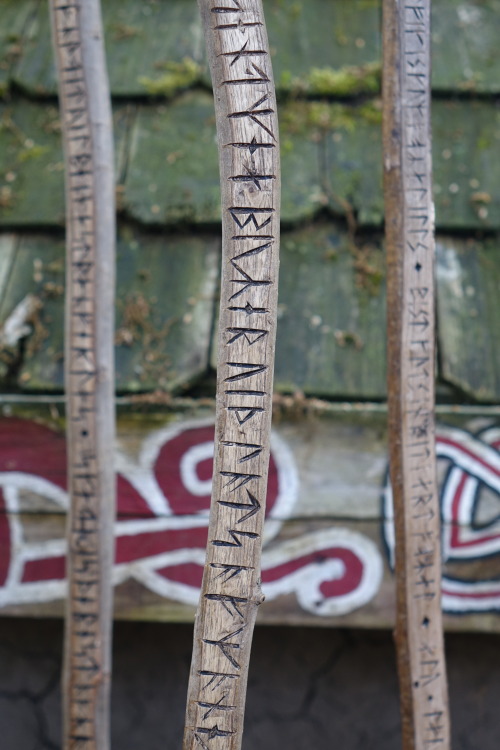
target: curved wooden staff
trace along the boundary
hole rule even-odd
[[[112,601],[113,530],[115,506],[114,447],[114,272],[115,218],[112,125],[99,0],[50,0],[58,72],[66,168],[67,243],[65,378],[67,397],[68,478],[71,501],[68,523],[68,589],[63,674],[63,729],[65,750],[104,750],[109,748],[109,704]]]
[[[280,184],[278,131],[275,96],[266,30],[261,0],[199,0],[212,76],[215,101],[221,173],[223,246],[217,394],[216,439],[212,500],[205,570],[196,624],[187,706],[184,749],[237,750],[241,744],[249,655],[257,608],[263,599],[260,586],[260,557],[268,472],[277,300]]]
[[[441,590],[440,518],[436,476],[434,414],[435,387],[434,244],[430,117],[430,0],[413,0],[403,3],[396,0],[384,0],[384,162],[387,262],[388,348],[388,380],[390,463],[395,512],[397,609],[396,635],[403,730],[404,750],[450,749],[447,687],[442,631]]]

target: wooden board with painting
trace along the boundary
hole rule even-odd
[[[392,628],[394,624],[393,534],[391,493],[387,478],[386,412],[380,406],[330,405],[317,412],[308,401],[285,407],[276,406],[271,451],[268,510],[264,529],[263,588],[266,600],[260,608],[259,622],[270,623]],[[213,450],[214,414],[210,407],[190,406],[177,411],[121,406],[115,459],[118,476],[118,517],[115,526],[117,549],[113,575],[116,618],[161,621],[192,621],[199,593],[207,532]],[[64,523],[68,500],[61,404],[56,401],[44,405],[2,408],[11,414],[0,419],[0,479],[1,483],[0,548],[0,615],[61,616],[66,589]],[[437,434],[438,473],[443,531],[444,574],[442,588],[445,629],[500,631],[500,527],[497,508],[500,501],[500,409],[487,407],[439,408]]]

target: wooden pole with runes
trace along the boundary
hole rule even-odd
[[[248,668],[252,635],[258,607],[263,599],[260,583],[260,558],[268,473],[277,303],[280,183],[278,129],[271,62],[261,0],[199,0],[213,84],[218,138],[222,200],[222,272],[218,346],[217,404],[213,485],[206,562],[196,624],[187,704],[184,750],[237,750],[241,745]]]
[[[58,73],[66,174],[66,208],[67,222],[65,372],[69,495],[67,574],[68,581],[63,676],[63,747],[67,750],[107,750],[109,746],[109,695],[111,663],[112,589],[111,581],[114,553],[113,535],[115,506],[114,443],[114,335],[115,215],[112,125],[99,0],[50,0],[52,26]]]
[[[400,687],[404,750],[427,750],[434,747],[449,750],[450,738],[446,673],[442,634],[441,591],[440,518],[436,474],[434,412],[435,390],[434,238],[430,118],[430,0],[384,0],[383,10],[384,46],[383,96],[384,100],[383,152],[387,262],[389,448],[391,481],[394,501],[396,545],[396,584],[397,588],[396,641]]]

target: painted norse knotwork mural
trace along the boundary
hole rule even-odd
[[[442,548],[443,562],[448,564],[449,574],[443,575],[442,590],[442,602],[443,610],[450,613],[500,611],[500,578],[483,579],[474,574],[478,560],[500,556],[500,429],[496,426],[482,430],[474,435],[462,430],[451,428],[440,428],[437,433],[436,450],[442,473],[440,504],[442,520]],[[391,487],[387,484],[384,493],[384,533],[390,555],[391,567],[393,563],[394,544],[392,498]],[[415,493],[414,506],[419,508],[422,514],[428,513],[426,487],[421,485]],[[425,582],[426,571],[423,565],[419,574]]]
[[[264,538],[262,577],[266,599],[261,618],[279,621],[283,609],[298,622],[332,618],[383,625],[390,621],[393,552],[392,501],[390,486],[386,481],[387,461],[383,445],[376,445],[367,426],[366,437],[352,429],[352,447],[334,420],[325,419],[312,426],[281,424],[273,434]],[[212,417],[200,419],[180,418],[148,428],[119,424],[116,452],[118,515],[115,525],[116,555],[112,578],[115,588],[132,581],[145,595],[165,603],[165,618],[174,604],[195,606],[199,595],[207,534],[214,445],[214,421]],[[64,522],[68,504],[64,434],[43,422],[13,417],[0,420],[0,613],[14,611],[36,612],[39,605],[56,606],[66,595]],[[444,611],[456,615],[500,611],[500,427],[491,424],[480,431],[439,425],[437,439],[444,573],[442,589]],[[239,478],[241,513],[256,513],[256,501]],[[84,517],[76,530],[80,547],[85,552],[87,529]],[[415,497],[416,506],[427,513],[425,487]],[[239,572],[225,567],[217,573],[225,578]],[[383,524],[378,520],[381,487]],[[353,497],[352,507],[346,502],[347,493]],[[365,443],[374,444],[368,456]],[[348,449],[339,451],[340,440]],[[425,565],[419,573],[425,580]]]
[[[151,432],[144,440],[136,458],[117,448],[116,465],[118,476],[118,518],[116,522],[116,554],[112,581],[117,585],[131,578],[160,596],[195,605],[199,595],[207,535],[214,447],[214,424],[210,422],[185,422]],[[0,480],[2,508],[0,534],[0,605],[48,601],[63,598],[66,592],[65,571],[66,543],[62,537],[41,538],[30,521],[34,514],[59,519],[66,512],[68,503],[65,469],[65,442],[63,436],[42,425],[9,418],[0,423]],[[284,523],[292,514],[299,490],[297,471],[292,453],[278,435],[272,438],[268,501],[264,534],[263,587],[267,600],[294,593],[301,608],[320,616],[343,614],[361,606],[374,597],[380,584],[382,565],[378,550],[371,540],[347,528],[330,528],[275,542]],[[258,510],[258,500],[248,490],[241,509],[250,517]],[[85,519],[81,517],[76,534],[84,552],[88,530]],[[239,571],[221,565],[220,577],[235,576]],[[245,496],[245,476],[233,479]],[[242,543],[235,532],[232,543],[238,545]]]

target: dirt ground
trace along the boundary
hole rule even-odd
[[[395,750],[400,748],[397,683],[391,633],[387,632],[334,630],[261,626],[256,629],[252,664],[250,672],[244,750],[307,750],[330,747],[346,750]],[[193,627],[186,625],[138,623],[117,623],[115,629],[114,670],[112,705],[112,745],[115,750],[180,750]],[[59,683],[62,622],[50,620],[18,620],[6,618],[0,620],[0,724],[1,746],[6,750],[60,750],[60,696]],[[454,750],[498,750],[500,733],[500,714],[497,703],[500,692],[500,636],[477,634],[453,634],[446,637],[452,714]]]

